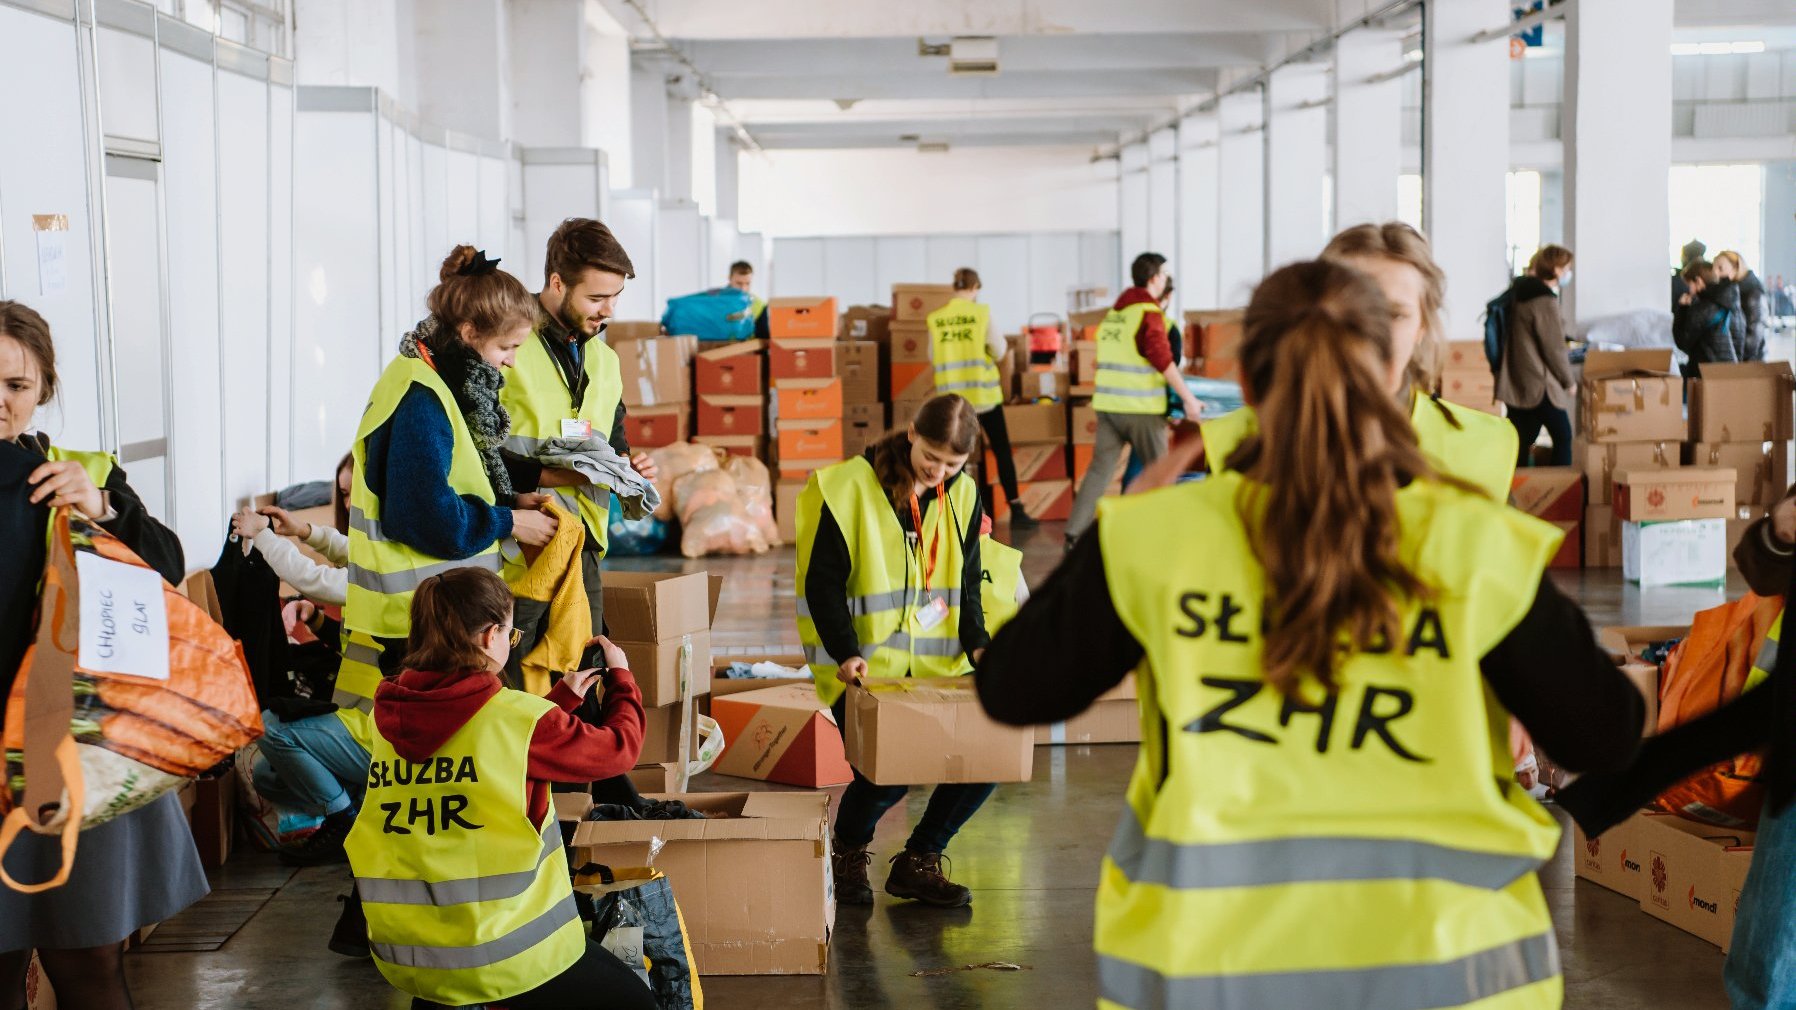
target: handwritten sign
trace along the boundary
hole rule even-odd
[[[95,672],[116,673],[167,681],[170,677],[168,621],[161,577],[156,572],[80,551],[76,557],[80,594],[79,666]]]
[[[61,293],[66,289],[68,268],[66,241],[69,229],[68,217],[62,214],[33,215],[33,226],[36,238],[39,273],[39,295],[47,296]]]

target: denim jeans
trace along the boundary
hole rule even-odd
[[[351,736],[339,717],[331,712],[285,723],[271,711],[263,711],[265,733],[259,744],[261,754],[252,771],[256,790],[271,803],[294,810],[327,816],[359,805],[366,784],[370,755]]]
[[[941,784],[935,786],[924,814],[905,845],[908,850],[927,853],[942,853],[958,831],[982,805],[996,788],[994,784]],[[871,783],[856,770],[837,810],[834,835],[838,850],[863,847],[872,841],[878,821],[908,794],[910,786],[881,786]],[[837,700],[832,710],[839,728],[846,735],[845,696]]]
[[[1753,859],[1740,896],[1730,952],[1724,969],[1725,984],[1734,1010],[1780,1010],[1796,1006],[1796,916],[1790,913],[1796,905],[1796,806],[1774,818],[1767,808],[1759,825]]]

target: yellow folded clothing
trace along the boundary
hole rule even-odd
[[[557,533],[540,551],[511,588],[515,597],[549,604],[547,618],[534,645],[521,661],[524,689],[539,696],[546,695],[560,675],[578,668],[582,652],[593,631],[581,566],[581,557],[586,533],[581,519],[552,499],[544,507],[558,519]]]

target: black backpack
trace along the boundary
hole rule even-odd
[[[1513,286],[1487,303],[1484,318],[1484,338],[1485,352],[1493,374],[1499,373],[1504,351],[1506,347],[1514,301]]]

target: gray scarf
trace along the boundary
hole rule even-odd
[[[514,491],[499,452],[509,433],[510,418],[498,398],[505,379],[498,368],[488,363],[454,333],[443,328],[433,314],[421,321],[402,338],[399,352],[404,357],[421,358],[418,348],[421,342],[429,350],[439,375],[449,388],[469,430],[493,489],[501,502],[512,499]]]

